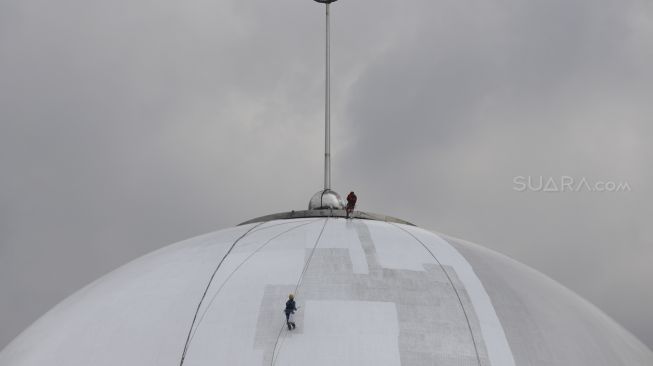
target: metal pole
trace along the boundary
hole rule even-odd
[[[331,188],[330,150],[330,36],[329,13],[329,3],[326,3],[326,72],[325,79],[326,77],[325,98],[325,163],[324,189],[326,190]]]

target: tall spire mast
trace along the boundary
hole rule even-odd
[[[326,39],[325,72],[325,142],[324,165],[324,189],[316,193],[309,202],[309,210],[330,209],[344,209],[344,204],[340,196],[335,192],[331,190],[331,173],[330,134],[330,18],[330,4],[338,0],[313,0],[319,3],[325,4],[326,10]]]
[[[330,33],[329,10],[330,4],[326,3],[326,42],[325,81],[326,79],[325,86],[325,160],[324,189],[331,189],[331,177],[330,154]]]
[[[331,3],[338,0],[313,0],[317,2],[325,4],[326,12],[326,31],[325,74],[325,143],[324,166],[324,190],[331,190],[331,165],[330,142],[330,31],[329,8]]]

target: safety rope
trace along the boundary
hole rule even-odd
[[[272,237],[266,241],[246,257],[227,277],[222,283],[205,308],[204,311],[199,319],[191,337],[189,344],[193,340],[204,318],[210,309],[214,301],[218,295],[227,283],[232,277],[248,260],[274,240],[285,234],[298,228],[304,226],[311,224],[319,220],[305,220],[302,224],[294,226]]]
[[[481,362],[478,348],[477,344],[471,325],[467,312],[464,306],[459,292],[454,284],[452,279],[447,271],[440,261],[429,247],[412,233],[400,226],[394,223],[388,222],[392,225],[403,231],[409,235],[423,246],[438,264],[444,273],[448,280],[451,286],[455,293],[463,313],[466,320],[474,348],[478,364],[478,366],[481,366]]]
[[[304,277],[309,267],[311,261],[313,257],[315,251],[322,236],[329,218],[325,218],[323,227],[322,228],[306,261],[297,283],[295,287],[294,294],[297,295]],[[272,355],[271,366],[275,365],[282,347],[283,343],[279,344],[280,339],[282,334],[286,328],[286,324],[282,324],[275,341],[274,347],[272,351]],[[282,338],[285,340],[286,337]]]

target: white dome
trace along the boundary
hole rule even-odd
[[[536,271],[487,249],[434,234],[410,225],[371,220],[310,217],[245,224],[174,244],[136,260],[83,288],[34,323],[0,353],[0,365],[24,366],[179,365],[184,348],[188,345],[184,365],[490,365],[653,366],[653,353],[637,339],[589,303]],[[297,329],[288,332],[282,312],[288,293],[295,293],[298,306]],[[195,325],[187,342],[192,321]]]

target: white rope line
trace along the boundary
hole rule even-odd
[[[329,218],[328,217],[324,219],[324,224],[317,238],[309,256],[306,261],[297,283],[294,292],[296,296],[299,292],[299,290],[304,277],[308,269],[314,253],[322,236]],[[282,334],[286,328],[286,324],[282,324],[281,328],[277,336],[273,350],[271,364],[271,366],[275,365],[286,337],[284,337],[280,344],[279,341]]]

